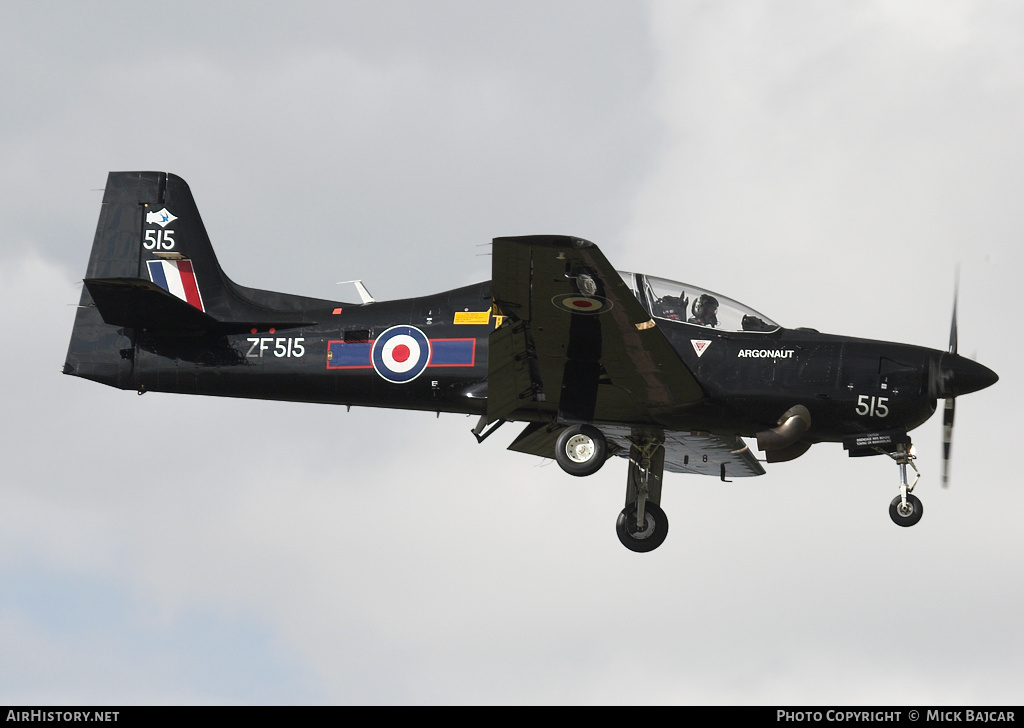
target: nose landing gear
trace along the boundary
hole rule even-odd
[[[921,475],[913,462],[916,458],[910,438],[904,429],[883,432],[867,433],[844,438],[843,442],[851,457],[874,456],[885,454],[895,461],[899,467],[900,495],[891,502],[889,511],[892,521],[902,527],[910,527],[919,522],[923,514],[923,507],[920,500],[911,494]],[[914,470],[915,476],[913,482],[908,482],[908,465]]]
[[[907,443],[898,443],[896,453],[886,453],[896,461],[899,467],[900,483],[900,495],[890,503],[889,512],[892,521],[902,527],[910,527],[919,522],[923,514],[923,506],[919,498],[915,497],[911,492],[920,478],[920,474],[913,462],[916,458],[908,439]],[[915,473],[914,482],[908,484],[907,469],[908,464],[912,467]]]

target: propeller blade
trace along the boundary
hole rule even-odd
[[[943,488],[949,488],[949,481],[952,437],[955,409],[955,398],[951,396],[946,396],[943,417],[943,458],[941,483]],[[951,323],[949,346],[949,353],[956,356],[958,347],[958,335],[957,312],[959,281],[959,264],[955,269],[954,302]],[[945,377],[942,377],[942,384],[945,384]]]
[[[943,456],[942,479],[942,488],[949,488],[949,479],[951,452],[952,433],[953,427],[955,408],[955,399],[951,397],[945,400],[945,404],[943,416]]]
[[[954,299],[949,346],[948,352],[956,355],[958,345],[957,308],[959,281],[959,266],[957,266],[955,278]]]
[[[958,339],[957,310],[959,282],[959,266],[957,266],[949,347],[949,352],[933,359],[929,364],[927,374],[928,378],[927,383],[929,394],[936,399],[944,399],[943,428],[943,452],[942,487],[949,488],[952,437],[955,409],[955,397],[983,389],[998,381],[998,376],[991,370],[975,361],[957,355]]]

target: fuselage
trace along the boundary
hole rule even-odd
[[[489,335],[502,321],[492,310],[489,281],[429,296],[364,304],[318,301],[302,312],[311,324],[297,327],[256,329],[237,334],[169,335],[137,332],[131,354],[124,353],[117,372],[91,378],[128,389],[476,414],[486,412]],[[750,436],[777,423],[779,416],[792,405],[803,404],[811,414],[812,428],[805,434],[806,441],[839,441],[846,435],[889,429],[912,429],[929,418],[937,406],[927,384],[929,367],[950,354],[922,347],[830,335],[807,329],[778,328],[770,332],[723,331],[697,324],[657,318],[656,322],[700,384],[706,396],[701,402],[657,413],[656,419],[640,422],[682,431],[694,430]],[[377,342],[384,333],[401,326],[416,328],[430,344],[414,352],[407,346],[385,354]],[[535,411],[522,419],[543,419],[549,415]]]

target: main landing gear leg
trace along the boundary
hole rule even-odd
[[[920,474],[913,462],[916,457],[911,451],[910,443],[896,445],[897,446],[897,452],[888,454],[898,463],[900,478],[900,495],[891,502],[889,509],[890,516],[894,523],[903,527],[910,527],[919,522],[923,514],[923,507],[921,501],[911,493],[920,478]],[[915,473],[915,478],[913,483],[908,484],[907,465],[912,467]]]
[[[668,520],[660,505],[665,452],[662,438],[647,437],[631,440],[629,469],[627,479],[626,507],[619,514],[616,525],[617,536],[625,547],[636,552],[649,552],[661,545],[667,536]]]

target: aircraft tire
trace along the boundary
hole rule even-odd
[[[923,514],[923,506],[919,498],[911,494],[907,494],[907,502],[909,513],[905,514],[901,512],[901,497],[896,497],[891,503],[889,509],[889,513],[893,522],[902,527],[909,527],[914,525],[919,522]]]
[[[616,532],[621,543],[629,550],[640,553],[651,552],[663,543],[667,535],[669,526],[667,516],[660,507],[648,501],[645,505],[645,527],[642,531],[637,528],[636,517],[637,508],[635,503],[625,508],[620,512],[616,524]]]
[[[606,459],[607,445],[603,433],[595,427],[588,425],[574,425],[565,429],[558,438],[555,448],[555,460],[566,473],[581,477],[594,474],[602,467]]]

